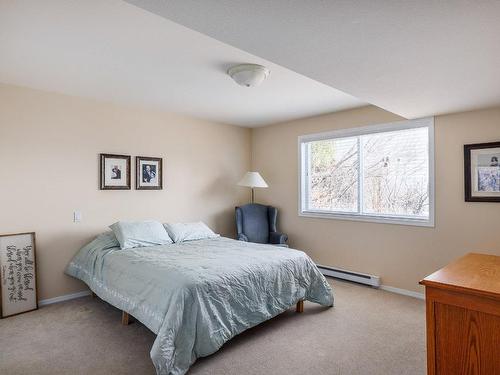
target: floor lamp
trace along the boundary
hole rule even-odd
[[[251,203],[254,203],[254,188],[267,188],[268,186],[264,179],[261,176],[258,172],[247,172],[244,176],[239,182],[238,185],[241,186],[250,187],[251,189]]]

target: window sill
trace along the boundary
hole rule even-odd
[[[417,219],[396,217],[361,215],[357,215],[346,213],[347,214],[339,213],[333,213],[309,211],[299,211],[299,217],[321,218],[338,220],[357,221],[375,223],[391,224],[411,226],[430,227],[435,227],[433,218],[427,220],[423,219]]]

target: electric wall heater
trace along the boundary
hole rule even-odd
[[[380,277],[378,276],[361,273],[351,271],[333,267],[321,265],[317,265],[319,269],[323,275],[355,282],[365,284],[374,287],[378,288],[380,285]]]

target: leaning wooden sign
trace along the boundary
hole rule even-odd
[[[21,234],[0,235],[0,292],[1,296],[0,311],[0,316],[3,318],[29,311],[34,310],[38,308],[37,296],[36,273],[35,242],[35,233],[19,233]]]

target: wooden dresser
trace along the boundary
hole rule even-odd
[[[457,375],[468,374],[500,375],[500,256],[470,253],[425,278],[420,283],[426,286],[427,353],[427,366],[429,375]]]

